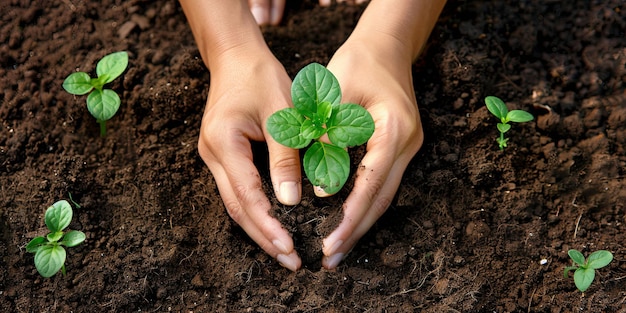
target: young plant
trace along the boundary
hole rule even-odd
[[[124,51],[120,51],[105,56],[97,63],[96,70],[97,78],[91,78],[88,73],[82,72],[76,72],[69,75],[63,83],[63,87],[68,93],[76,95],[84,95],[89,93],[86,101],[88,110],[100,125],[100,134],[103,138],[106,134],[106,121],[113,117],[119,108],[121,100],[118,94],[114,91],[110,89],[103,89],[104,85],[110,83],[124,72],[128,64],[128,53]]]
[[[515,110],[509,111],[505,103],[500,99],[494,96],[489,96],[485,98],[485,102],[488,109],[493,115],[500,119],[500,123],[496,125],[501,135],[496,139],[499,145],[500,150],[503,150],[507,145],[509,138],[505,138],[504,135],[511,127],[510,122],[516,122],[521,123],[533,120],[535,118],[529,113],[522,110]]]
[[[571,266],[565,268],[563,277],[568,278],[568,274],[571,270],[575,270],[574,275],[574,281],[577,288],[582,292],[587,290],[595,278],[595,270],[607,266],[612,261],[613,257],[611,252],[604,250],[599,250],[592,253],[588,256],[587,261],[582,253],[574,249],[569,249],[568,254],[573,262]]]
[[[368,111],[360,105],[348,103],[341,104],[341,91],[338,81],[330,71],[320,64],[312,63],[303,68],[294,78],[291,89],[291,94],[294,107],[280,110],[271,115],[266,122],[269,133],[277,142],[285,146],[297,149],[305,148],[313,141],[303,156],[303,165],[306,176],[314,185],[322,188],[326,193],[333,194],[340,190],[347,180],[350,170],[350,159],[346,148],[361,145],[367,142],[374,132],[374,121]],[[326,134],[330,143],[324,142],[319,139]]]
[[[65,266],[66,252],[63,246],[70,247],[76,246],[84,241],[86,237],[84,233],[80,231],[72,230],[65,233],[63,230],[68,227],[72,219],[73,213],[71,206],[66,200],[62,200],[55,203],[46,210],[45,217],[45,223],[50,232],[46,237],[37,237],[31,240],[26,246],[26,250],[31,253],[35,253],[34,261],[37,271],[44,277],[51,277],[60,270],[65,276]]]

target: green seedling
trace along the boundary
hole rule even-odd
[[[496,125],[501,135],[496,139],[499,145],[500,150],[503,150],[507,145],[509,138],[504,138],[504,133],[510,130],[511,126],[508,122],[516,122],[521,123],[533,120],[535,118],[529,113],[522,110],[515,110],[509,111],[505,103],[500,99],[494,96],[489,96],[485,98],[485,102],[488,109],[493,115],[500,119],[500,123]]]
[[[88,110],[94,118],[95,117],[100,126],[100,134],[103,138],[106,134],[106,121],[113,117],[118,110],[121,102],[119,95],[114,91],[110,89],[104,89],[103,86],[111,82],[121,75],[127,67],[128,63],[128,53],[124,51],[120,51],[105,56],[97,63],[96,70],[97,78],[91,78],[88,73],[82,72],[76,72],[69,75],[63,83],[63,87],[68,93],[76,95],[82,95],[89,94],[86,101]]]
[[[294,78],[291,89],[291,94],[294,107],[280,110],[271,115],[267,121],[267,128],[272,138],[282,145],[296,149],[301,149],[309,146],[303,157],[303,165],[306,176],[314,185],[322,188],[326,193],[333,194],[341,189],[349,177],[350,167],[350,158],[346,148],[361,145],[367,142],[374,132],[374,120],[368,111],[360,105],[349,103],[341,104],[341,91],[338,81],[330,71],[320,64],[312,63],[303,68]],[[324,142],[320,140],[323,135],[327,135],[329,142]]]
[[[592,253],[589,256],[586,260],[582,253],[574,249],[569,249],[568,254],[573,262],[571,266],[565,268],[563,277],[568,278],[569,271],[574,270],[574,281],[577,288],[582,292],[587,290],[595,278],[595,270],[607,266],[612,261],[613,257],[611,252],[604,250],[599,250]]]
[[[37,237],[31,240],[26,246],[26,250],[31,253],[35,253],[34,261],[37,271],[44,277],[50,277],[56,274],[60,269],[65,276],[65,266],[66,252],[63,246],[70,247],[76,246],[84,241],[86,237],[84,233],[80,231],[72,230],[65,233],[63,230],[68,227],[72,219],[73,213],[71,206],[66,200],[62,200],[55,203],[45,211],[45,223],[50,232],[46,237]]]

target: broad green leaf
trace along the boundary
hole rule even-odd
[[[303,124],[307,119],[299,113],[295,108],[286,108],[273,113],[266,122],[266,126],[268,131],[274,140],[283,145],[289,147],[296,149],[300,149],[305,147],[310,143],[310,139],[304,138],[301,134],[301,129]]]
[[[587,266],[594,269],[598,269],[608,265],[613,259],[613,256],[611,252],[604,250],[599,250],[590,254],[588,258],[587,259]]]
[[[86,239],[86,235],[82,232],[80,231],[72,230],[67,233],[63,238],[63,240],[59,243],[68,247],[72,247],[77,245],[81,243]]]
[[[595,277],[595,270],[592,268],[586,268],[580,267],[575,271],[574,276],[574,281],[577,288],[582,292],[586,291],[589,287],[593,281]]]
[[[521,110],[512,110],[507,114],[506,118],[508,121],[521,123],[530,121],[534,119],[533,115],[525,111]]]
[[[34,262],[37,269],[41,276],[46,277],[50,277],[57,273],[60,270],[64,263],[66,258],[66,252],[64,248],[60,246],[52,245],[45,245],[38,250],[35,255]]]
[[[96,89],[91,93],[90,93],[87,99],[87,106],[89,111],[99,122],[106,121],[113,117],[119,108],[121,102],[119,96],[112,90],[108,89],[104,89],[101,91]]]
[[[497,126],[498,130],[502,133],[504,133],[511,129],[511,125],[509,124],[498,123]]]
[[[309,117],[318,112],[317,105],[323,102],[327,102],[334,106],[339,104],[341,99],[341,92],[339,84],[334,75],[327,69],[323,66],[317,63],[311,63],[303,68],[296,76],[293,81],[291,88],[292,101],[296,109],[305,116]]]
[[[577,264],[582,266],[585,265],[585,258],[583,254],[579,251],[574,249],[570,249],[569,251],[568,249],[568,254],[573,261]]]
[[[82,95],[86,94],[92,90],[93,88],[90,77],[87,73],[83,72],[76,72],[69,75],[63,82],[62,86],[68,93],[76,95]]]
[[[321,187],[326,193],[333,194],[339,191],[343,186],[347,180],[350,170],[350,161],[348,152],[342,148],[337,146],[316,141],[307,150],[303,158],[303,165],[306,175],[313,185]]]
[[[96,68],[96,72],[99,77],[107,74],[107,77],[104,83],[108,83],[112,81],[118,77],[124,72],[128,65],[128,53],[125,51],[121,51],[106,55],[98,62]]]
[[[47,239],[41,236],[40,236],[33,238],[26,246],[26,250],[31,253],[36,253],[40,248],[42,244],[46,243]]]
[[[72,219],[73,213],[72,209],[69,203],[65,200],[62,200],[55,203],[46,210],[45,217],[45,223],[50,231],[53,233],[61,231],[67,227],[70,223]]]
[[[342,148],[361,145],[368,141],[374,131],[375,127],[373,119],[369,112],[364,108],[359,105],[347,103],[339,105],[333,108],[333,113],[327,123],[329,140],[334,144]]]
[[[500,119],[503,120],[505,119],[508,113],[508,109],[504,102],[500,99],[494,96],[489,96],[485,98],[485,102],[488,109],[491,113]]]
[[[314,139],[318,139],[319,138],[326,133],[326,128],[323,127],[323,125],[318,125],[314,123],[310,119],[306,119],[302,124],[300,132],[302,137],[308,140]]]

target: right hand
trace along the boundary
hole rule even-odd
[[[202,121],[198,145],[199,154],[214,176],[221,196],[229,214],[261,248],[289,270],[296,271],[301,265],[301,261],[294,249],[293,240],[279,222],[269,214],[271,205],[263,189],[260,175],[254,164],[250,141],[267,141],[272,183],[278,200],[285,205],[294,205],[300,202],[301,194],[301,171],[298,151],[283,146],[274,141],[265,129],[265,120],[274,112],[290,106],[290,89],[291,81],[284,68],[269,51],[225,52],[211,70],[211,83],[207,102]]]

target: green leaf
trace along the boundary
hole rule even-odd
[[[317,105],[317,110],[316,117],[319,121],[322,124],[326,124],[326,123],[330,117],[333,111],[333,106],[328,102],[322,102]]]
[[[533,115],[525,111],[521,110],[512,110],[507,114],[506,118],[508,121],[521,123],[530,121],[534,119]]]
[[[339,191],[343,186],[347,180],[350,170],[350,161],[348,152],[337,146],[316,141],[306,152],[303,158],[303,165],[307,178],[316,186],[320,186],[326,193],[333,194]]]
[[[570,249],[569,251],[568,249],[568,254],[573,261],[577,264],[581,266],[585,266],[585,258],[583,254],[579,251],[574,249]]]
[[[314,139],[318,139],[319,138],[326,133],[326,129],[322,125],[318,125],[314,123],[311,119],[306,119],[302,124],[300,132],[302,137],[308,140]]]
[[[87,99],[87,106],[90,113],[99,121],[106,121],[113,117],[119,108],[121,102],[119,96],[113,90],[107,89],[101,90],[96,89],[91,93],[90,93]]]
[[[511,125],[509,124],[498,123],[497,126],[498,130],[502,133],[506,133],[511,127]]]
[[[304,138],[301,134],[301,129],[303,124],[307,119],[294,108],[286,108],[273,113],[266,122],[266,126],[268,131],[274,140],[283,145],[289,147],[296,149],[300,149],[306,147],[312,140]]]
[[[327,123],[328,133],[329,138],[332,143],[342,148],[361,145],[368,141],[374,132],[375,127],[373,119],[369,112],[364,108],[359,105],[347,103],[339,105],[335,107],[333,113]]]
[[[60,246],[56,245],[44,245],[38,250],[35,255],[34,262],[37,269],[41,276],[46,277],[50,277],[57,273],[60,270],[64,263],[66,258],[66,252],[64,248]]]
[[[311,63],[298,72],[292,83],[291,90],[292,100],[295,107],[300,113],[310,118],[314,114],[318,112],[317,107],[319,103],[327,102],[334,106],[339,105],[341,98],[341,92],[339,84],[337,80],[333,74],[323,66],[317,63]]]
[[[81,243],[86,239],[86,235],[82,232],[80,231],[72,230],[67,233],[63,238],[63,240],[59,243],[69,247],[73,247]]]
[[[124,72],[128,65],[128,53],[125,51],[121,51],[106,55],[98,62],[96,68],[96,72],[99,77],[107,74],[107,77],[103,84],[109,83],[118,77]]]
[[[83,72],[76,72],[69,75],[63,82],[62,86],[68,93],[76,95],[82,95],[86,94],[92,90],[93,88],[90,77],[87,73]]]
[[[63,231],[55,231],[57,232],[52,232],[47,235],[46,237],[49,242],[56,242],[62,238],[64,234]]]
[[[485,102],[488,109],[492,114],[502,120],[504,120],[506,117],[508,113],[508,109],[504,102],[500,99],[494,96],[489,96],[485,98]]]
[[[47,242],[46,238],[42,237],[43,236],[39,236],[34,238],[26,245],[26,250],[31,253],[36,253],[41,247],[41,245]]]
[[[61,231],[67,227],[70,223],[73,215],[72,209],[69,203],[65,200],[62,200],[55,203],[46,210],[45,217],[45,223],[51,232],[53,233]]]
[[[606,266],[613,260],[613,256],[611,252],[604,250],[598,250],[589,255],[587,259],[587,265],[589,268],[598,269]]]
[[[577,288],[582,292],[586,291],[589,287],[593,281],[595,277],[595,270],[592,268],[586,268],[580,267],[575,271],[574,276],[574,281]]]

